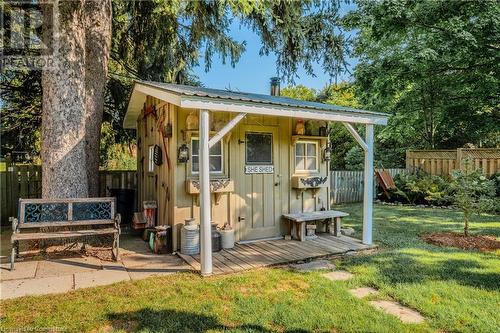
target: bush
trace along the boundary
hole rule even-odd
[[[394,179],[397,188],[391,192],[391,196],[392,200],[399,201],[405,203],[444,206],[452,204],[452,194],[450,190],[450,185],[448,181],[441,177],[437,176],[428,175],[421,172],[408,174],[399,174]]]

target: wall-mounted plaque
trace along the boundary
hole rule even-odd
[[[274,166],[272,165],[245,165],[245,173],[248,174],[273,174],[274,172]]]

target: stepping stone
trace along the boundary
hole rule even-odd
[[[25,262],[16,262],[13,271],[10,270],[10,263],[2,264],[0,270],[0,280],[2,281],[18,279],[34,278],[37,269],[38,261],[27,261]]]
[[[402,322],[406,323],[417,324],[424,322],[425,318],[421,314],[414,310],[404,306],[394,301],[381,300],[368,302],[373,306],[385,312],[395,316],[399,318]]]
[[[290,265],[291,268],[297,271],[307,272],[311,271],[322,270],[331,270],[335,269],[335,265],[330,262],[331,261],[325,260],[318,260],[309,262],[305,263],[295,264]]]
[[[361,288],[350,289],[349,292],[354,296],[358,298],[362,298],[372,295],[378,294],[378,290],[375,289],[370,287],[359,287]]]
[[[106,285],[111,284],[122,281],[126,281],[130,280],[130,276],[126,271],[114,270],[102,270],[100,271],[79,273],[75,273],[74,276],[75,289],[86,288],[90,287]]]
[[[68,292],[68,291],[73,290],[73,275],[67,275],[65,276],[57,276],[41,278],[27,279],[3,281],[0,285],[0,299],[7,299],[30,295],[37,295]]]
[[[332,281],[343,281],[351,279],[353,276],[354,275],[346,271],[334,271],[332,272],[331,272],[323,274],[323,276]]]

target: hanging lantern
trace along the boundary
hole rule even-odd
[[[187,163],[189,160],[189,148],[186,144],[182,144],[178,149],[178,156],[177,154],[178,159],[178,163]]]

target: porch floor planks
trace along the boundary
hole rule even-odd
[[[219,253],[227,259],[233,261],[243,269],[241,270],[247,270],[252,269],[259,266],[254,266],[251,264],[246,262],[240,257],[234,255],[234,254],[227,250],[223,250]]]
[[[374,245],[365,245],[359,240],[343,235],[339,237],[327,234],[319,234],[316,239],[308,240],[302,242],[295,240],[286,240],[282,239],[274,240],[259,241],[252,243],[236,244],[234,248],[219,251],[213,253],[213,275],[234,273],[261,267],[283,264],[332,255],[342,255],[349,251],[359,251],[377,247]],[[201,267],[200,262],[200,255],[188,256],[179,253],[179,256],[187,262],[194,269],[199,271]]]
[[[276,242],[267,242],[266,244],[271,247],[276,249],[281,252],[286,254],[288,259],[288,260],[292,261],[299,260],[303,260],[301,259],[306,258],[311,255],[305,254],[300,251],[299,247],[291,247],[287,245],[289,244],[283,243],[278,245],[278,243]]]
[[[250,249],[251,249],[256,252],[265,257],[267,257],[271,259],[271,264],[274,264],[283,261],[283,260],[284,259],[277,255],[272,251],[267,251],[263,248],[257,245],[258,243],[259,242],[255,242],[255,243],[244,244]]]
[[[327,247],[328,248],[338,249],[338,251],[342,253],[348,251],[352,248],[339,243],[335,243],[326,238],[322,238],[318,237],[317,239],[314,239],[315,242]]]
[[[262,242],[257,242],[251,245],[253,245],[262,248],[264,252],[268,252],[273,254],[281,262],[287,262],[291,260],[292,260],[290,255],[286,253],[284,253],[274,247],[269,245],[264,241]]]

